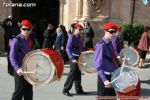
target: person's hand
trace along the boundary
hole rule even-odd
[[[110,88],[111,87],[111,83],[107,80],[105,81],[104,82],[105,88]]]
[[[17,74],[20,76],[24,75],[23,74],[23,72],[22,68],[21,68],[17,70]]]
[[[128,58],[127,57],[123,57],[125,58],[122,58],[122,64],[126,62],[127,62]]]
[[[64,50],[64,47],[62,45],[61,50]]]
[[[77,60],[72,60],[73,63],[77,64],[78,63]]]
[[[52,48],[54,49],[55,47],[53,44]]]

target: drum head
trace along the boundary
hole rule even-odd
[[[96,71],[94,67],[94,51],[91,50],[89,51],[82,52],[80,56],[78,61],[79,63],[78,64],[79,68],[83,74],[89,74],[97,72]]]
[[[133,48],[131,47],[128,47],[124,48],[122,51],[121,49],[120,56],[122,57],[126,57],[127,58],[127,62],[126,60],[125,65],[130,66],[136,66],[134,65],[138,64],[139,58],[138,52]]]
[[[138,82],[138,75],[132,70],[128,67],[126,66],[124,66],[122,72],[123,73],[120,73],[121,69],[121,67],[114,71],[113,75],[112,73],[111,81],[115,80],[112,84],[112,85],[116,91],[121,92],[123,93],[127,91],[126,89],[129,87],[134,86],[134,87],[137,86]]]
[[[25,57],[23,61],[23,71],[26,72],[34,72],[32,73],[28,73],[24,74],[25,79],[31,84],[34,86],[39,86],[44,85],[52,81],[53,78],[55,74],[55,69],[54,65],[51,60],[49,56],[44,53],[40,50],[36,50],[29,52]]]

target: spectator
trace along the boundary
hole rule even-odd
[[[83,25],[84,25],[83,33],[84,37],[83,39],[84,43],[83,41],[84,44],[84,47],[89,48],[93,48],[93,44],[94,32],[92,27],[89,22],[85,21],[84,21]]]
[[[146,27],[145,27],[144,31],[139,42],[138,49],[140,57],[139,66],[139,68],[144,68],[144,64],[147,52],[149,51],[150,41],[150,27],[148,26]]]
[[[44,33],[44,37],[43,48],[52,48],[53,45],[55,41],[54,32],[54,28],[52,24],[48,24],[47,28]]]

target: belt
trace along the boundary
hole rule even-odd
[[[111,75],[113,73],[111,72],[104,71],[104,74],[107,75]]]
[[[81,55],[73,53],[71,54],[74,56],[79,57]]]

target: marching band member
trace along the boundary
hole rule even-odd
[[[23,96],[24,98],[24,100],[33,100],[33,90],[32,85],[27,82],[22,75],[23,75],[22,65],[23,59],[27,53],[31,51],[31,49],[29,45],[28,40],[27,40],[32,28],[32,24],[27,20],[22,20],[21,25],[21,29],[20,27],[21,32],[17,37],[12,40],[10,48],[10,53],[9,55],[11,63],[15,71],[14,72],[15,88],[15,90],[12,96],[12,99],[10,100],[22,100]]]
[[[64,85],[63,94],[67,96],[72,96],[69,92],[69,91],[71,88],[73,84],[74,81],[75,85],[75,89],[77,94],[85,94],[87,93],[83,91],[81,84],[81,70],[80,72],[78,65],[78,61],[77,63],[80,53],[81,55],[81,47],[82,49],[80,38],[80,34],[82,33],[83,29],[82,25],[78,24],[75,25],[75,30],[73,34],[69,36],[67,44],[66,49],[70,62],[70,71],[66,81]]]
[[[111,83],[110,81],[111,77],[111,73],[116,69],[117,69],[118,66],[116,60],[117,59],[114,48],[112,44],[112,41],[113,37],[116,33],[118,28],[116,24],[112,23],[107,23],[103,25],[103,29],[105,34],[101,41],[98,42],[95,47],[95,51],[94,60],[95,66],[98,76],[98,84],[97,82],[98,88],[98,96],[115,96],[115,92],[113,88],[111,87]]]

